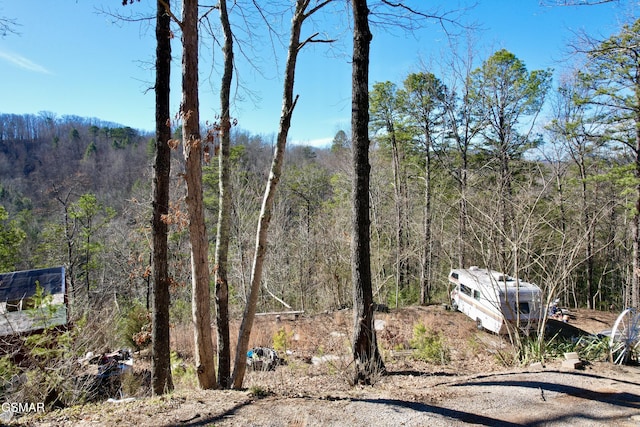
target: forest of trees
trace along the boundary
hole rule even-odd
[[[587,105],[570,105],[577,87],[567,80],[556,93],[547,93],[554,115],[540,134],[513,136],[514,141],[498,142],[484,137],[493,128],[479,128],[482,117],[472,116],[482,109],[464,102],[483,102],[479,95],[462,97],[451,91],[431,73],[410,74],[402,83],[377,82],[373,85],[371,162],[372,264],[376,301],[392,306],[419,303],[422,283],[428,287],[426,303],[447,301],[447,272],[452,267],[480,265],[511,272],[516,257],[520,276],[540,284],[558,283],[557,294],[568,306],[623,307],[629,293],[631,245],[629,224],[632,214],[633,158],[624,145],[604,136],[605,124],[594,122]],[[147,305],[149,256],[150,180],[153,136],[129,128],[92,119],[41,114],[37,116],[0,115],[0,144],[2,155],[0,201],[8,214],[3,221],[3,233],[21,231],[23,237],[6,248],[4,271],[66,264],[76,292],[107,298],[115,295],[127,304],[132,297]],[[340,130],[327,150],[296,145],[289,148],[273,218],[260,307],[263,311],[284,309],[283,302],[296,309],[314,312],[350,306],[349,259],[349,135]],[[232,309],[237,316],[246,295],[254,230],[273,145],[273,136],[251,135],[239,129],[232,130],[232,181],[234,198],[231,230],[230,275]],[[174,301],[188,298],[188,254],[181,201],[182,156],[174,151],[170,246]],[[210,235],[215,236],[217,212],[217,163],[204,165],[205,199]],[[504,68],[514,65],[528,76],[534,75],[513,55],[501,50],[489,59],[505,61]],[[500,190],[505,184],[504,167],[508,167],[508,201]],[[385,133],[374,132],[386,113]],[[430,224],[429,237],[425,240],[425,224]],[[480,68],[473,71],[476,78],[483,78]],[[424,191],[429,183],[428,210]],[[439,90],[437,99],[427,96]],[[475,88],[488,86],[480,80]]]
[[[369,95],[371,280],[374,301],[391,307],[448,302],[448,270],[476,265],[502,271],[542,286],[548,300],[559,298],[565,306],[605,309],[637,305],[640,183],[640,86],[637,82],[639,22],[631,23],[607,40],[586,40],[579,70],[554,77],[552,70],[529,70],[516,51],[497,50],[484,59],[452,55],[448,66],[406,74],[404,81],[371,82]],[[37,115],[0,114],[0,267],[3,272],[61,265],[67,268],[72,316],[78,318],[89,310],[105,315],[94,319],[117,323],[134,311],[151,309],[152,229],[152,181],[156,136],[101,120],[43,112]],[[350,129],[338,131],[329,147],[288,146],[277,192],[271,209],[267,251],[259,288],[258,311],[304,310],[307,314],[353,306],[351,253],[351,186],[353,175]],[[230,317],[240,319],[249,296],[256,230],[273,151],[281,146],[274,135],[255,135],[230,125],[229,184],[232,196],[229,220],[228,291]],[[185,160],[179,149],[171,153],[170,205],[164,221],[169,227],[170,324],[191,323],[191,277],[189,208],[185,202]],[[209,259],[214,257],[219,208],[219,167],[215,149],[205,152],[202,176]],[[182,139],[182,126],[174,126],[172,144]]]

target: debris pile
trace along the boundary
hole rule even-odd
[[[121,349],[113,352],[105,352],[98,354],[89,351],[83,358],[79,360],[80,364],[89,368],[89,372],[76,378],[78,389],[86,391],[88,401],[95,401],[104,400],[108,398],[122,398],[122,377],[125,373],[133,371],[133,356],[131,350],[127,349]]]
[[[279,357],[277,352],[273,349],[265,347],[256,347],[251,349],[247,353],[247,366],[254,371],[270,371],[275,369],[277,365],[283,364],[284,360]]]

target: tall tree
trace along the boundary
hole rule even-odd
[[[396,285],[395,306],[398,307],[399,290],[407,287],[408,275],[407,247],[408,243],[408,222],[407,215],[408,205],[407,182],[404,164],[405,156],[404,143],[400,137],[401,105],[402,100],[394,83],[387,82],[375,83],[369,97],[370,118],[373,132],[383,130],[384,134],[380,137],[390,146],[392,157],[392,168],[394,184],[394,194],[396,221]]]
[[[355,363],[355,372],[354,383],[372,384],[376,375],[385,371],[384,363],[378,349],[375,330],[371,272],[369,183],[370,175],[368,126],[369,122],[369,59],[372,36],[369,26],[369,9],[366,0],[351,0],[354,24],[353,29],[352,80],[352,116],[351,120],[354,174],[352,192],[352,239],[351,244],[352,258],[353,310],[354,321],[353,342],[353,355]]]
[[[237,343],[232,380],[233,387],[237,389],[242,386],[246,369],[246,358],[251,330],[255,316],[267,246],[268,229],[271,219],[275,193],[281,174],[288,134],[291,124],[291,119],[297,100],[293,95],[296,66],[299,52],[307,43],[319,42],[315,34],[301,42],[301,31],[304,21],[333,0],[322,0],[309,10],[310,0],[296,0],[291,24],[291,28],[287,59],[285,69],[282,109],[274,153],[269,176],[264,193],[256,237],[256,243],[252,267],[249,297],[244,312]]]
[[[220,18],[224,35],[223,51],[224,55],[224,68],[220,92],[221,110],[219,129],[220,148],[219,163],[219,204],[215,259],[215,269],[216,322],[218,350],[218,385],[222,388],[228,388],[231,384],[231,366],[229,324],[228,292],[228,259],[230,232],[231,204],[230,163],[230,131],[231,127],[230,110],[230,96],[233,71],[233,36],[230,24],[226,0],[220,0],[219,6]]]
[[[528,130],[520,131],[521,126],[526,125],[525,118],[532,118],[529,123],[532,127],[535,118],[541,109],[551,80],[551,70],[527,70],[525,64],[509,51],[503,49],[496,52],[472,73],[472,87],[471,96],[478,101],[476,115],[481,118],[487,118],[487,127],[483,129],[484,146],[490,157],[497,162],[498,174],[498,225],[500,270],[511,271],[515,258],[510,255],[508,241],[514,242],[515,232],[512,228],[511,218],[513,217],[512,206],[513,197],[511,162],[521,157],[525,150],[533,145]],[[517,277],[517,271],[512,272]]]
[[[455,46],[452,50],[452,58],[447,68],[452,73],[448,82],[449,89],[443,98],[445,113],[444,118],[445,122],[444,126],[448,131],[446,143],[434,151],[440,162],[453,178],[458,188],[458,219],[457,242],[457,261],[459,266],[466,266],[469,241],[467,231],[469,219],[468,210],[469,184],[470,153],[474,142],[486,124],[486,117],[477,113],[483,110],[476,106],[477,99],[470,96],[472,89],[470,76],[473,70],[473,58],[475,49],[469,42],[462,51]]]
[[[308,290],[317,287],[322,279],[318,277],[316,267],[319,259],[324,253],[319,253],[318,230],[317,218],[322,212],[323,203],[328,193],[330,187],[329,176],[326,170],[315,158],[311,157],[297,161],[290,156],[288,162],[297,163],[290,167],[283,184],[287,192],[286,200],[290,210],[298,213],[292,221],[298,231],[297,235],[298,239],[292,239],[291,246],[295,246],[292,262],[297,264],[297,274],[294,280],[295,288],[299,291],[298,306],[301,310],[308,309]]]
[[[195,362],[199,386],[204,389],[211,389],[217,387],[214,360],[214,351],[212,338],[210,300],[210,277],[208,257],[208,241],[204,215],[202,181],[202,167],[203,151],[199,120],[198,75],[198,0],[182,0],[182,97],[180,114],[182,121],[182,139],[185,162],[185,177],[187,189],[186,201],[189,219],[189,230],[191,255],[192,305],[194,328]]]
[[[631,230],[632,250],[632,266],[631,289],[625,304],[638,308],[640,301],[640,58],[640,19],[630,24],[624,25],[620,32],[601,42],[589,40],[586,69],[581,78],[591,92],[582,100],[605,108],[608,112],[603,121],[608,127],[607,138],[612,142],[618,143],[627,148],[632,155],[634,168],[633,172],[635,200]]]
[[[552,132],[556,139],[577,169],[580,188],[580,207],[581,217],[579,222],[584,240],[585,251],[584,274],[586,285],[586,303],[589,308],[593,308],[594,304],[593,298],[595,291],[595,244],[596,232],[594,219],[596,215],[590,200],[589,189],[591,179],[589,170],[593,165],[593,161],[599,149],[603,144],[601,125],[597,119],[599,115],[597,109],[582,101],[585,97],[587,89],[583,87],[575,74],[562,80],[558,88],[556,100],[553,110],[553,118],[547,127]]]
[[[171,137],[170,118],[170,86],[171,42],[170,17],[165,9],[166,1],[158,0],[156,7],[156,72],[155,93],[156,97],[155,110],[156,135],[153,186],[153,209],[152,228],[153,250],[152,262],[153,270],[152,347],[152,389],[154,394],[159,395],[173,390],[173,383],[171,373],[170,353],[169,308],[170,303],[168,261],[168,225],[165,218],[169,211],[169,200],[171,161],[171,151],[168,142]]]
[[[65,194],[62,194],[62,189],[53,184],[51,192],[62,207],[64,243],[66,255],[65,264],[71,292],[70,297],[73,306],[78,297],[78,286],[76,283],[76,267],[78,264],[77,256],[75,256],[75,240],[76,230],[75,223],[71,217],[71,202],[72,190],[67,190]]]
[[[100,252],[104,250],[104,243],[97,236],[98,232],[105,227],[115,215],[114,209],[106,206],[99,202],[95,194],[91,193],[85,193],[74,203],[72,203],[69,209],[69,217],[78,224],[79,235],[78,236],[79,240],[75,242],[82,260],[81,268],[82,270],[81,274],[84,279],[85,289],[88,303],[90,300],[90,293],[94,280],[91,275],[98,270],[99,264],[97,256]]]
[[[408,116],[412,127],[423,148],[425,169],[424,170],[425,182],[423,232],[423,255],[421,273],[421,286],[420,303],[424,305],[431,300],[431,290],[430,283],[432,256],[432,232],[431,228],[432,208],[432,169],[433,145],[442,123],[443,105],[446,87],[433,73],[411,73],[404,81],[403,102],[404,110]]]

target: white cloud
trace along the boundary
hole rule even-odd
[[[0,58],[20,68],[31,71],[41,73],[48,74],[52,73],[44,67],[40,65],[35,63],[28,59],[18,54],[10,52],[4,51],[0,51]]]

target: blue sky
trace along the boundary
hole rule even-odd
[[[149,131],[154,129],[153,65],[155,50],[153,21],[124,22],[99,12],[98,8],[125,13],[154,14],[155,1],[147,0],[122,9],[120,0],[99,1],[77,0],[0,0],[0,16],[17,20],[19,34],[0,38],[0,113],[36,114],[42,111],[95,118]],[[525,62],[529,70],[551,67],[559,71],[567,42],[573,38],[572,32],[582,30],[594,35],[607,36],[617,31],[621,22],[627,22],[634,12],[631,0],[596,6],[568,7],[545,7],[537,0],[481,0],[477,1],[411,0],[412,7],[446,11],[477,4],[461,16],[465,23],[475,22],[483,28],[474,35],[478,40],[478,59],[484,59],[497,49],[508,49]],[[340,39],[334,46],[312,45],[301,52],[298,64],[295,93],[301,95],[293,117],[290,139],[294,143],[321,146],[330,142],[339,129],[348,130],[350,121],[350,37],[345,16],[335,14],[318,23],[318,28],[329,28],[331,36]],[[282,68],[286,59],[286,45],[272,48],[264,34],[253,42],[257,70],[238,57],[238,71],[241,83],[232,113],[243,130],[268,136],[277,132],[281,107]],[[431,22],[412,35],[373,27],[374,38],[371,46],[370,83],[389,80],[400,85],[408,73],[424,70],[422,64],[433,64],[436,76],[443,65],[441,58],[448,40],[437,23]],[[212,69],[211,60],[202,60],[200,83],[201,121],[214,119],[218,109],[218,72]],[[173,111],[177,112],[180,98],[180,45],[177,36],[173,45],[174,63],[172,93]],[[204,47],[200,50],[203,56],[221,59],[221,53]],[[283,15],[281,24],[286,28],[291,17]]]

